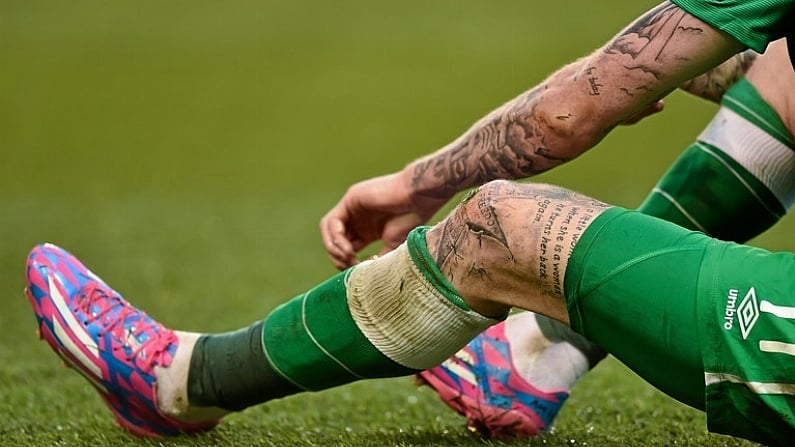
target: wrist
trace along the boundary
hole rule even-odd
[[[428,218],[452,198],[458,191],[446,185],[439,179],[435,178],[428,172],[429,161],[425,159],[421,159],[411,163],[397,174],[399,187],[405,192],[408,202],[411,203],[415,210],[421,210],[421,214],[429,214],[423,217]]]

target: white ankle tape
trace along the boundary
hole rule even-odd
[[[393,361],[410,368],[424,370],[439,364],[464,346],[473,338],[487,328],[501,320],[485,317],[470,309],[462,309],[452,302],[433,286],[412,262],[405,242],[394,251],[376,260],[367,261],[355,267],[347,277],[347,291],[348,305],[354,320],[361,331],[376,348]]]

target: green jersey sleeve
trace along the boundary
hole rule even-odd
[[[745,46],[759,52],[763,52],[769,43],[790,34],[795,27],[795,0],[670,0],[684,10],[714,27],[727,33],[736,39]]]

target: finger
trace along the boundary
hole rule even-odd
[[[346,257],[345,253],[338,242],[339,237],[339,225],[338,220],[326,214],[320,222],[320,236],[323,241],[323,245],[330,256],[334,259],[341,259]]]
[[[351,241],[348,237],[345,225],[342,221],[335,219],[330,222],[330,228],[331,242],[343,253],[349,256],[355,255],[355,250]]]
[[[332,249],[333,250],[327,250],[328,255],[333,265],[339,269],[344,269],[356,264],[357,260],[355,256],[346,254]]]
[[[350,259],[354,254],[349,242],[345,234],[345,226],[340,220],[334,217],[327,215],[321,221],[321,235],[324,247],[336,266],[344,265],[350,262]]]
[[[355,258],[351,259],[347,259],[345,260],[339,259],[329,256],[332,263],[336,268],[340,270],[344,270],[352,266],[357,264],[359,262]]]

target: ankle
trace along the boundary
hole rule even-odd
[[[576,337],[581,337],[563,324],[548,318],[528,312],[523,312],[506,320],[504,335],[509,343],[514,368],[523,379],[541,391],[550,392],[569,391],[589,369],[589,363],[584,348],[575,342]],[[557,374],[548,374],[554,370]]]
[[[175,331],[178,341],[178,346],[171,364],[166,368],[155,367],[157,405],[160,412],[167,416],[183,422],[200,422],[219,418],[229,412],[220,408],[208,407],[198,407],[190,404],[188,394],[188,376],[192,355],[195,345],[201,334],[196,333]]]

